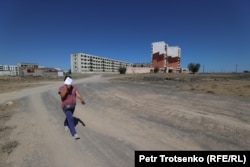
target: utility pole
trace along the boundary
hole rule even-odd
[[[238,66],[236,63],[236,67],[235,71],[237,74],[237,70]]]

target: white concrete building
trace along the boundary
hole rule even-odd
[[[17,66],[13,65],[0,65],[0,75],[19,75],[19,71]]]
[[[98,72],[118,72],[118,68],[121,67],[131,67],[132,65],[132,63],[103,57],[93,55],[84,53],[74,53],[72,54],[71,55],[71,72],[74,73],[79,73]]]

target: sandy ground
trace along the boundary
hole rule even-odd
[[[122,78],[109,80],[109,77],[103,77],[99,74],[91,77],[76,80],[75,84],[86,100],[86,105],[78,104],[74,115],[77,121],[76,128],[81,139],[75,141],[68,132],[64,132],[63,123],[65,117],[60,107],[60,101],[57,91],[62,82],[56,81],[37,87],[8,92],[1,92],[0,97],[1,110],[0,117],[0,142],[1,146],[0,155],[0,166],[11,167],[65,167],[74,166],[129,167],[134,166],[134,150],[250,150],[250,98],[247,93],[217,93],[215,89],[219,87],[219,82],[224,82],[230,85],[229,80],[212,80],[212,85],[218,85],[211,88],[213,90],[197,89],[205,85],[203,84],[197,87],[198,81],[192,84],[184,79],[169,76],[163,80],[158,78],[150,79],[144,76],[136,79],[130,76],[126,79]],[[244,87],[245,91],[249,91],[249,83],[248,79],[235,87]]]

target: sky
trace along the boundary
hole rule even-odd
[[[201,65],[200,72],[239,72],[247,70],[250,71],[250,0],[0,0],[0,64],[9,65],[15,65],[20,62],[33,63],[37,63],[41,66],[54,67],[60,68],[66,70],[70,69],[70,54],[79,52],[135,63],[151,62],[152,42],[164,41],[170,46],[179,46],[181,49],[181,68],[187,67],[189,63],[198,63]]]

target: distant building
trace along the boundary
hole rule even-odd
[[[150,63],[135,63],[134,62],[133,67],[152,67],[152,64]]]
[[[84,53],[74,53],[72,54],[71,55],[71,72],[74,73],[79,73],[98,72],[118,72],[118,68],[121,67],[131,67],[132,65],[132,63],[119,60],[112,59]]]
[[[40,66],[36,63],[18,63],[17,65],[19,70],[19,74],[23,76],[62,76],[63,74],[62,70],[50,67],[42,67]]]
[[[32,77],[35,73],[35,70],[38,69],[38,64],[36,63],[25,63],[21,62],[17,64],[19,70],[19,74],[23,76],[26,75],[32,75]]]
[[[18,67],[23,68],[38,68],[39,67],[37,63],[25,63],[21,62],[17,64]]]
[[[140,74],[147,73],[151,73],[153,70],[151,63],[134,63],[132,67],[127,67],[126,72],[126,74]]]
[[[0,75],[19,75],[19,71],[17,66],[13,65],[0,65]]]
[[[155,68],[159,68],[161,72],[162,71],[169,73],[174,72],[181,72],[180,63],[181,53],[181,49],[177,46],[169,46],[163,41],[159,41],[161,42],[153,42],[152,45],[152,56],[151,54],[152,62],[152,67]]]

